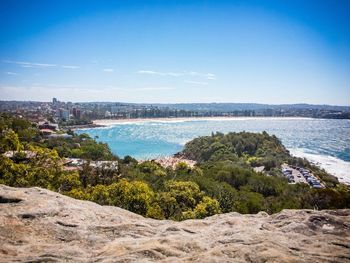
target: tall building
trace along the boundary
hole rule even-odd
[[[111,111],[109,111],[113,114],[116,114],[118,111],[118,107],[116,105],[112,105],[111,107]]]
[[[72,115],[73,113],[74,118],[79,119],[80,119],[81,115],[81,110],[79,108],[75,108],[75,106],[72,110]]]
[[[54,98],[53,97],[52,102],[54,105],[58,103],[58,102],[57,98]]]
[[[59,110],[60,114],[60,118],[66,120],[66,121],[70,119],[70,114],[69,110],[65,109],[61,109]]]

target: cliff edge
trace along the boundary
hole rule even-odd
[[[263,212],[256,215],[243,215],[236,213],[221,214],[201,220],[189,220],[181,222],[175,222],[167,220],[160,221],[146,218],[116,207],[102,206],[91,202],[77,200],[40,188],[16,188],[0,185],[0,262],[141,262],[182,262],[186,261],[203,262],[350,262],[350,210],[333,210],[323,211],[301,210],[284,210],[278,214],[268,215]]]

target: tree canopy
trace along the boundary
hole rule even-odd
[[[220,133],[194,139],[185,145],[182,155],[199,163],[192,168],[181,162],[174,168],[165,168],[153,161],[139,162],[129,156],[121,159],[111,153],[108,145],[97,142],[85,134],[78,135],[72,132],[73,138],[48,139],[41,136],[36,126],[25,120],[11,117],[5,114],[0,114],[0,183],[18,187],[38,186],[62,193],[78,199],[89,200],[104,205],[111,205],[120,207],[147,217],[163,219],[181,220],[204,217],[226,212],[255,213],[262,211],[274,213],[286,208],[298,209],[303,208],[329,209],[350,207],[350,195],[349,188],[339,182],[332,176],[303,159],[291,157],[278,138],[265,133],[230,133],[225,135]],[[327,189],[312,189],[306,184],[291,185],[281,175],[279,167],[282,162],[299,165],[310,169],[326,183]],[[63,162],[64,157],[79,157],[88,161],[97,160],[118,160],[118,169],[105,171],[91,168],[86,162],[79,171],[68,171],[64,169]],[[264,173],[255,172],[253,168],[262,165],[266,168]],[[3,154],[8,151],[16,152],[11,158]],[[29,158],[26,153],[32,153]]]

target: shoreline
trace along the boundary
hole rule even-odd
[[[247,120],[263,120],[261,119],[270,120],[294,120],[311,119],[313,118],[301,117],[235,117],[231,116],[225,117],[220,116],[216,117],[187,117],[165,118],[144,118],[122,119],[101,119],[93,120],[93,124],[90,126],[96,125],[95,128],[122,124],[144,123],[151,122],[177,122],[198,121],[231,121],[238,120],[236,121]],[[89,128],[93,128],[95,127],[86,127]]]
[[[294,148],[295,149],[288,149],[293,157],[306,158],[309,162],[318,167],[324,170],[338,179],[342,183],[346,185],[350,186],[350,174],[346,171],[348,171],[350,167],[350,163],[349,163],[338,158],[332,156],[313,154],[306,153]],[[175,153],[172,155],[155,158],[145,159],[141,159],[137,161],[141,163],[145,161],[149,161],[151,160],[155,161],[164,167],[175,167],[177,163],[181,162],[185,163],[191,167],[193,167],[196,163],[195,161],[180,157],[177,157]]]
[[[309,162],[315,165],[324,170],[330,174],[338,178],[339,182],[343,183],[350,186],[350,175],[348,171],[350,171],[350,163],[336,157],[328,155],[317,154],[304,152],[301,148],[296,148],[292,149],[288,149],[291,155],[293,156],[307,159]]]
[[[93,121],[93,125],[97,125],[94,127],[86,127],[86,129],[91,128],[107,128],[112,126],[130,124],[138,124],[154,122],[165,123],[187,122],[194,121],[233,121],[256,120],[309,120],[313,118],[297,117],[233,117],[203,117],[169,118],[147,118],[125,119],[102,119]],[[305,158],[312,163],[319,167],[325,169],[329,173],[338,178],[339,181],[348,185],[350,185],[350,174],[346,171],[349,171],[350,167],[350,163],[335,157],[326,155],[311,154],[306,152],[300,151],[300,149],[288,149],[292,155],[298,157]],[[171,154],[170,156],[166,156],[155,158],[153,159],[165,159],[173,157]]]

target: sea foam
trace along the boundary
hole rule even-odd
[[[295,148],[293,149],[289,149],[290,153],[293,155],[297,157],[305,158],[311,162],[327,171],[329,173],[335,176],[339,179],[340,182],[350,185],[350,163],[337,158],[332,156],[316,154],[314,153],[310,153],[307,149],[299,148]]]

